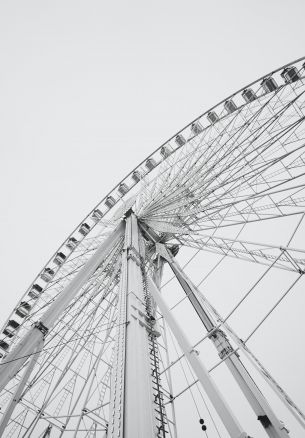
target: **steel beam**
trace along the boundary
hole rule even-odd
[[[159,436],[156,423],[153,403],[152,376],[148,336],[150,328],[148,321],[148,315],[145,303],[145,295],[144,280],[142,270],[144,257],[144,243],[141,236],[140,237],[136,216],[131,211],[126,220],[126,228],[125,243],[122,258],[122,265],[118,304],[118,311],[116,343],[111,386],[110,414],[107,438],[114,438],[120,437],[129,438],[153,438]]]
[[[149,289],[151,294],[155,300],[162,314],[165,319],[192,368],[195,374],[200,382],[228,432],[231,438],[248,438],[248,435],[243,430],[237,419],[224,399],[209,374],[208,371],[199,358],[196,351],[191,346],[180,326],[170,311],[159,290],[151,278],[148,278]]]
[[[0,392],[6,385],[18,372],[27,359],[36,351],[38,345],[42,345],[45,336],[60,316],[66,307],[72,300],[93,274],[99,266],[105,259],[111,250],[118,242],[123,235],[126,224],[122,221],[119,225],[105,240],[77,274],[65,288],[57,297],[47,310],[40,320],[33,326],[11,352],[8,353],[4,360],[0,365]]]
[[[286,438],[290,435],[282,422],[278,419],[264,396],[259,389],[236,353],[231,354],[234,350],[227,337],[223,331],[216,328],[216,324],[206,308],[205,309],[198,295],[199,293],[196,287],[185,273],[176,260],[163,244],[157,244],[159,251],[163,254],[162,257],[166,259],[170,266],[173,272],[183,289],[188,299],[194,308],[203,324],[208,332],[212,332],[210,338],[213,344],[217,350],[221,359],[225,359],[225,363],[230,371],[233,377],[238,384],[244,395],[270,438]]]

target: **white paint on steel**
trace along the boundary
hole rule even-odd
[[[247,433],[243,431],[242,427],[226,402],[210,376],[206,368],[195,353],[180,326],[173,316],[156,286],[152,280],[148,278],[149,289],[159,308],[182,350],[189,362],[195,374],[201,383],[204,389],[218,414],[227,430],[231,438],[246,438],[248,437]]]
[[[75,296],[81,288],[104,260],[108,254],[112,247],[116,245],[123,234],[125,225],[122,221],[117,228],[107,238],[74,278],[66,287],[50,306],[43,316],[40,321],[47,329],[51,329],[56,320],[60,317],[65,308]],[[30,355],[33,354],[39,344],[43,341],[44,337],[43,333],[35,325],[6,357],[0,368],[0,392],[20,369]]]

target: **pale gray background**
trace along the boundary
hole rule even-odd
[[[34,276],[71,230],[111,187],[149,153],[193,118],[223,98],[265,73],[305,54],[304,33],[305,2],[301,0],[211,1],[67,1],[2,1],[0,5],[0,122],[1,165],[0,172],[1,210],[1,272],[0,323],[4,320]]]

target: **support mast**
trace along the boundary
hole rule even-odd
[[[107,438],[115,438],[119,437],[130,438],[144,438],[165,437],[162,425],[162,412],[160,413],[158,407],[158,389],[155,385],[155,370],[152,360],[151,337],[155,336],[151,319],[143,269],[145,252],[143,239],[139,231],[137,219],[133,212],[129,211],[126,215],[126,226],[125,243],[122,255],[122,261],[121,280],[118,301],[118,309],[117,330],[111,389],[110,412]]]

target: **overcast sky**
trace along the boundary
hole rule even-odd
[[[305,54],[304,31],[305,2],[301,0],[271,0],[169,1],[37,0],[0,0],[0,121],[1,263],[0,323],[4,320],[19,298],[46,261],[87,212],[135,165],[188,122],[231,93],[266,73]]]

